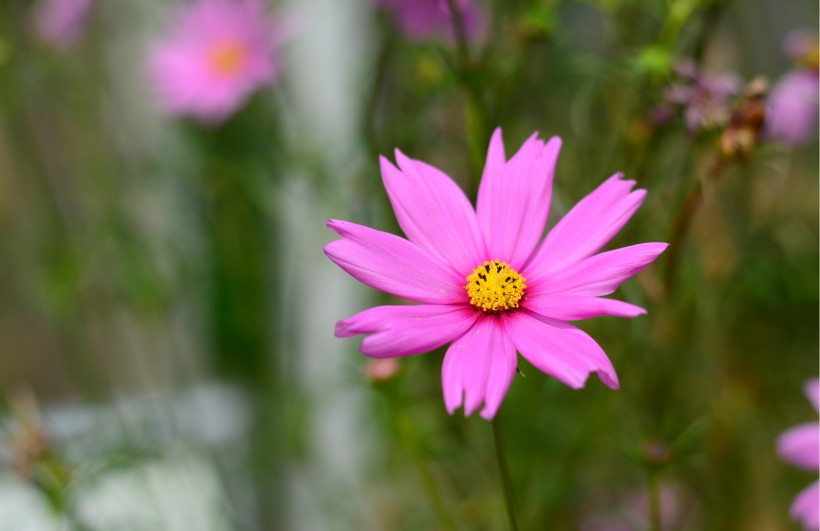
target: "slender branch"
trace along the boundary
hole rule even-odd
[[[518,531],[518,526],[515,511],[515,504],[513,488],[509,473],[505,455],[505,448],[503,434],[498,414],[492,422],[495,452],[499,470],[505,502],[508,519],[511,531]]]
[[[397,422],[401,437],[421,478],[427,496],[433,507],[441,529],[445,529],[449,531],[455,531],[456,527],[449,513],[443,497],[433,474],[422,453],[416,438],[416,433],[408,416],[402,409],[391,404],[394,410],[398,412]]]
[[[453,68],[456,78],[466,97],[465,106],[465,114],[468,139],[469,159],[474,180],[465,184],[470,187],[468,195],[474,196],[480,182],[481,169],[484,162],[484,149],[490,136],[487,124],[488,111],[484,99],[481,71],[482,65],[473,58],[468,39],[468,34],[463,9],[458,4],[458,0],[447,0],[447,5],[451,15],[452,27],[456,43],[456,60]]]
[[[453,31],[456,42],[457,51],[459,56],[459,62],[462,68],[471,63],[472,61],[467,34],[466,25],[462,11],[457,4],[457,0],[446,0],[448,8],[450,12],[453,27]]]
[[[698,181],[687,197],[680,209],[674,221],[669,241],[670,242],[665,269],[664,278],[668,293],[672,289],[681,255],[681,249],[691,222],[703,199],[701,183]]]
[[[660,482],[656,471],[650,471],[648,475],[649,507],[649,531],[661,531],[661,525],[662,521],[661,514],[660,491]]]
[[[671,292],[675,281],[675,277],[680,260],[681,251],[692,221],[703,200],[703,189],[702,180],[698,180],[681,207],[674,221],[669,241],[670,245],[666,265],[664,278],[667,292]],[[726,166],[727,159],[719,155],[709,168],[703,180],[715,180]]]

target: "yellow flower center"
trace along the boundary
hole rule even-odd
[[[247,61],[247,50],[243,44],[234,40],[223,40],[215,43],[210,49],[208,55],[208,65],[211,72],[218,77],[229,77],[234,75],[244,67]]]
[[[497,260],[479,265],[467,279],[466,290],[472,305],[484,311],[502,311],[517,308],[526,288],[526,279],[507,264]]]

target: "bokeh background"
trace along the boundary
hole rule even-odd
[[[658,262],[622,287],[617,297],[648,308],[648,315],[631,320],[603,317],[579,324],[605,348],[620,376],[622,390],[613,393],[594,378],[575,392],[524,363],[499,412],[522,529],[649,530],[649,499],[657,493],[663,529],[799,530],[788,514],[791,501],[818,473],[797,470],[777,456],[775,440],[788,427],[817,419],[802,386],[818,374],[818,160],[816,97],[798,108],[811,133],[794,139],[771,130],[774,87],[791,72],[817,75],[817,43],[797,53],[787,44],[798,29],[817,39],[818,4],[808,0],[477,0],[465,4],[477,18],[467,43],[453,35],[450,18],[421,37],[402,28],[396,0],[297,0],[265,5],[287,21],[289,37],[275,52],[280,75],[257,90],[223,121],[214,124],[164,111],[147,68],[153,44],[174,29],[181,8],[196,1],[88,1],[69,39],[44,35],[37,21],[46,1],[1,0],[0,19],[0,530],[333,530],[505,529],[506,521],[489,422],[444,410],[440,384],[441,351],[376,366],[357,352],[358,340],[333,338],[334,322],[388,299],[351,279],[323,256],[326,218],[340,218],[398,233],[379,175],[378,156],[396,149],[444,169],[473,196],[492,128],[502,126],[509,155],[534,131],[563,138],[549,226],[609,175],[621,170],[649,191],[646,202],[610,247],[651,240],[674,243]],[[735,77],[725,94],[713,88],[720,76]]]

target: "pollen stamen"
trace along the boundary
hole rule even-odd
[[[485,262],[477,267],[467,278],[466,290],[470,298],[470,303],[477,308],[487,311],[498,312],[518,308],[526,286],[526,279],[507,264],[498,260]]]

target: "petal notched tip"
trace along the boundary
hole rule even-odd
[[[384,155],[380,155],[379,158],[380,169],[384,180],[390,173],[395,172],[399,172],[398,168],[386,157]]]
[[[474,407],[468,407],[464,402],[466,394],[462,393],[460,398],[449,403],[445,399],[445,407],[449,415],[454,415],[457,410],[464,404],[464,417],[467,418],[477,411],[481,404],[479,404]],[[501,402],[492,406],[486,403],[479,413],[480,416],[485,420],[492,421],[500,408]]]
[[[491,153],[495,157],[499,159],[501,163],[506,162],[506,157],[505,148],[503,142],[503,134],[501,128],[497,127],[494,131],[491,137],[488,149],[488,157]]]
[[[590,376],[594,373],[603,384],[612,390],[620,390],[620,384],[613,367],[603,369],[597,369],[589,372],[577,380],[571,380],[564,378],[558,379],[574,390],[579,390],[585,387]]]
[[[415,161],[403,153],[400,149],[396,148],[394,151],[394,155],[399,169],[403,172],[405,171],[409,171],[411,164]]]
[[[465,418],[469,417],[479,409],[483,402],[483,399],[478,401],[469,399],[466,390],[460,390],[456,393],[445,393],[445,407],[449,415],[454,415],[457,410],[463,406],[463,413]],[[485,407],[481,410],[480,415],[487,420],[492,420],[497,411],[498,407],[490,408],[485,403]]]
[[[345,221],[333,219],[329,219],[324,223],[327,228],[340,235],[342,235],[343,228],[346,223]]]
[[[610,370],[599,370],[595,372],[602,383],[612,390],[619,390],[620,388],[619,381],[615,372],[614,368]]]
[[[498,411],[500,407],[501,403],[499,402],[498,404],[492,405],[485,403],[484,408],[481,410],[480,415],[483,419],[488,421],[492,421]]]
[[[638,316],[647,314],[647,310],[644,308],[639,306],[633,305],[633,310],[631,315],[624,315],[624,317],[629,318],[638,317]]]
[[[558,155],[562,147],[562,139],[557,136],[552,136],[548,141],[544,149],[544,151],[552,156],[557,160]]]
[[[445,384],[443,387],[443,391],[445,407],[449,415],[453,415],[458,408],[462,406],[464,399],[464,393],[463,389],[456,390],[449,387]]]
[[[359,332],[349,318],[337,322],[335,326],[334,333],[335,337],[340,338],[352,337],[359,334],[364,332]]]

